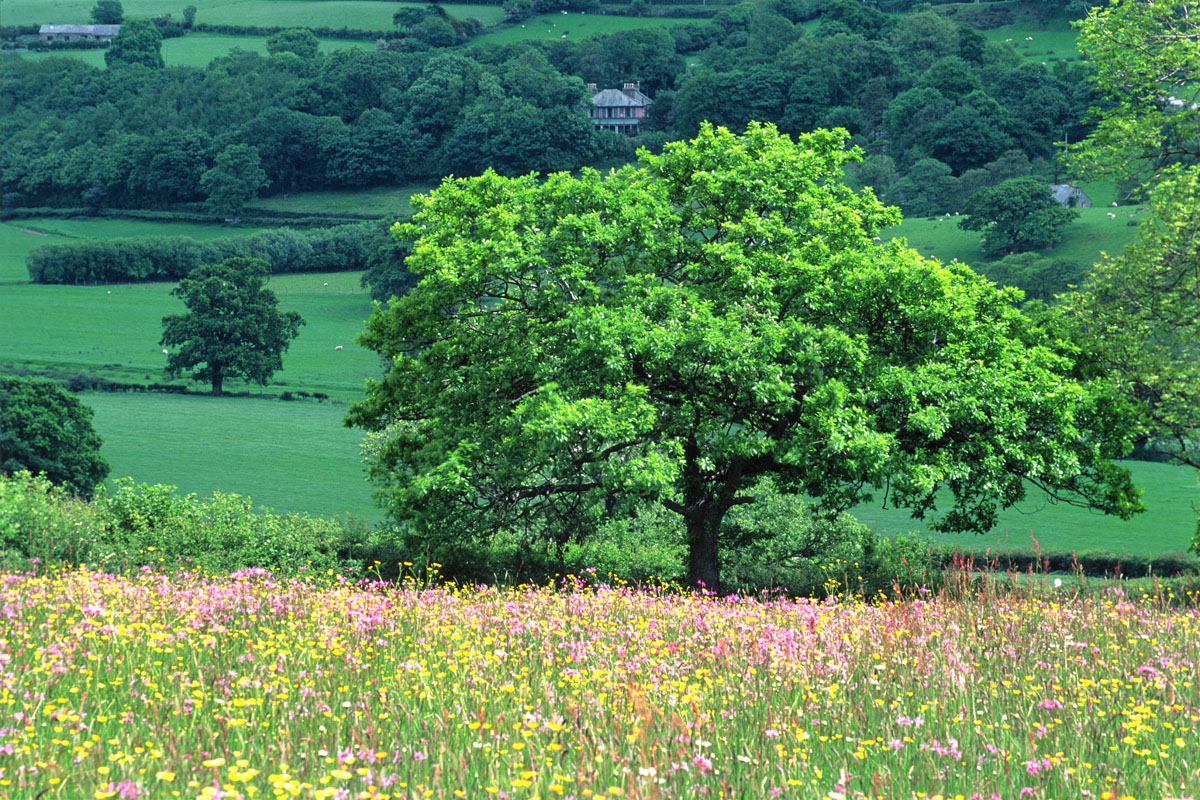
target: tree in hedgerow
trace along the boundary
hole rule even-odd
[[[266,40],[266,48],[271,55],[283,52],[291,52],[304,59],[314,58],[318,54],[320,44],[318,39],[312,31],[305,28],[291,28],[272,35]]]
[[[366,429],[368,472],[403,535],[470,545],[493,536],[583,537],[603,523],[655,505],[679,516],[686,534],[689,582],[719,590],[723,521],[732,508],[754,502],[767,477],[779,491],[811,497],[818,512],[831,515],[875,497],[948,530],[984,530],[1035,486],[1053,497],[1127,516],[1141,507],[1127,472],[1109,460],[1127,451],[1125,411],[1100,386],[1076,377],[1072,350],[1016,310],[1017,291],[998,289],[965,266],[929,260],[900,243],[872,241],[899,214],[840,183],[841,166],[859,155],[845,149],[846,131],[817,131],[792,139],[755,122],[742,137],[706,124],[691,142],[674,143],[620,172],[504,178],[490,171],[477,178],[449,180],[417,202],[416,221],[397,232],[415,243],[405,265],[422,279],[414,290],[371,317],[359,342],[383,356],[390,368],[351,409],[347,422]]]
[[[185,29],[190,29],[193,27],[195,18],[197,11],[197,7],[193,5],[184,6],[182,13],[182,27]]]
[[[210,212],[223,216],[237,216],[249,201],[257,196],[258,192],[269,184],[266,173],[262,168],[260,155],[254,145],[242,144],[231,144],[215,157],[215,164],[200,177],[200,187],[207,197],[205,204]]]
[[[153,69],[162,69],[165,64],[161,54],[162,36],[158,29],[149,19],[134,19],[122,24],[119,31],[104,54],[106,66],[111,67],[128,64],[142,64]]]
[[[24,470],[41,475],[83,497],[89,497],[109,473],[109,466],[99,453],[102,441],[92,426],[93,410],[71,393],[49,380],[0,375],[0,473],[13,473]]]
[[[1054,200],[1049,186],[1038,179],[1025,177],[1010,179],[978,191],[966,199],[963,212],[967,216],[958,223],[963,230],[982,231],[982,251],[989,256],[999,256],[1048,247],[1061,240],[1064,228],[1078,217],[1078,212],[1062,206]]]
[[[242,378],[265,386],[275,371],[282,369],[282,356],[304,322],[297,312],[279,312],[276,295],[264,286],[271,268],[265,260],[250,258],[230,258],[217,265],[201,266],[189,273],[171,293],[185,303],[189,313],[164,317],[161,344],[169,349],[166,371],[169,376],[176,377],[190,370],[192,379],[211,383],[212,395],[220,395],[226,378]]]
[[[97,24],[118,24],[122,23],[124,16],[123,7],[120,0],[98,0],[90,13],[92,21]]]

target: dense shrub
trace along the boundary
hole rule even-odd
[[[0,570],[24,569],[41,564],[74,565],[87,562],[94,556],[94,546],[106,538],[108,522],[102,510],[95,505],[75,497],[43,476],[35,476],[26,471],[10,476],[0,475]]]
[[[178,280],[202,264],[214,264],[230,258],[244,257],[261,258],[270,263],[272,272],[357,270],[365,267],[370,251],[385,223],[360,223],[302,232],[282,228],[249,236],[202,242],[180,236],[78,241],[66,244],[45,245],[29,251],[25,264],[34,283],[73,284]]]

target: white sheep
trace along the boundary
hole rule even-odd
[[[328,282],[324,282],[323,285],[323,286],[327,287],[329,285]]]
[[[162,352],[164,355],[168,355],[169,353],[170,352],[166,349],[163,349]]]
[[[1032,41],[1034,37],[1028,36],[1026,38],[1025,36],[1025,41]]]
[[[335,346],[335,351],[339,351],[343,350],[343,346],[339,345],[337,346]]]
[[[1111,219],[1115,219],[1116,215],[1110,212],[1106,214],[1107,217]]]
[[[1111,207],[1118,207],[1118,203],[1116,202],[1112,202],[1111,205]]]

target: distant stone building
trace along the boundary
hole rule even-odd
[[[597,130],[609,130],[632,136],[638,135],[640,120],[645,117],[646,110],[654,101],[640,91],[640,82],[626,82],[621,90],[613,89],[598,90],[596,84],[587,84],[592,94],[591,103],[588,109],[589,116]]]
[[[1088,208],[1092,207],[1092,202],[1088,196],[1080,189],[1076,186],[1064,184],[1050,186],[1053,198],[1057,202],[1065,207],[1072,208]]]
[[[111,40],[119,32],[120,24],[64,24],[60,25],[44,24],[40,26],[38,38],[43,42],[60,41],[76,41],[80,40],[97,41]]]

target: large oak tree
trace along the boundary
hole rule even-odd
[[[387,309],[377,308],[359,341],[390,361],[390,369],[352,409],[347,422],[368,429],[368,469],[392,515],[411,531],[434,536],[484,536],[499,530],[585,535],[585,522],[655,502],[682,517],[688,541],[690,582],[719,588],[721,524],[730,508],[751,502],[766,475],[782,490],[811,496],[820,511],[832,513],[871,498],[911,509],[944,530],[983,530],[1034,486],[1059,498],[1127,516],[1141,507],[1127,473],[1108,460],[1124,452],[1123,410],[1094,386],[1076,379],[1070,348],[1051,339],[1014,308],[1015,290],[1000,290],[962,265],[928,260],[902,243],[872,239],[898,216],[868,192],[856,193],[839,183],[842,165],[858,155],[845,149],[845,132],[819,131],[791,140],[771,126],[752,124],[743,137],[705,125],[699,136],[619,172],[508,179],[495,175],[448,181],[421,201],[415,223],[399,232],[416,241],[406,266],[423,277],[417,288]]]

